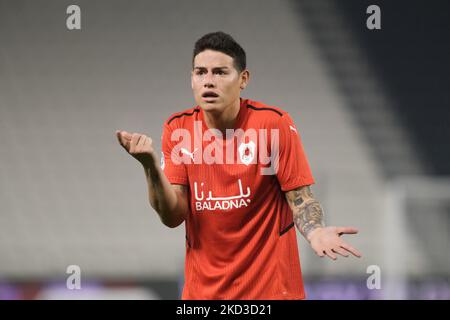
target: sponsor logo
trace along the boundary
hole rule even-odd
[[[238,179],[239,194],[230,196],[213,196],[212,191],[208,191],[206,199],[205,197],[204,182],[200,183],[200,187],[197,182],[194,182],[194,189],[195,207],[196,211],[200,211],[209,210],[207,211],[223,210],[238,209],[242,207],[247,207],[251,201],[249,198],[251,196],[251,192],[250,187],[246,187],[246,192],[244,193],[241,179]]]

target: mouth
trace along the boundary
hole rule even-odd
[[[202,94],[202,98],[206,101],[214,100],[220,96],[216,93],[212,91],[207,91]]]

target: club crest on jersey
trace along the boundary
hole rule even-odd
[[[241,143],[238,148],[240,159],[242,163],[248,166],[253,160],[255,156],[256,144],[252,141],[248,142],[250,143]]]

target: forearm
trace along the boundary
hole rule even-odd
[[[293,219],[295,224],[302,235],[309,241],[311,233],[316,229],[324,226],[324,215],[323,210],[319,202],[314,197],[309,187],[305,186],[289,192],[286,195],[288,202],[293,212]]]
[[[170,227],[176,227],[184,221],[186,209],[184,204],[159,166],[155,164],[145,165],[144,168],[148,189],[148,197],[150,205],[153,207],[160,217],[161,221],[166,225]]]
[[[298,229],[305,238],[309,241],[311,233],[316,229],[324,226],[324,221],[323,219],[324,215],[323,210],[320,204],[316,199],[310,199],[306,201],[294,211],[294,221]]]
[[[116,134],[119,143],[126,151],[143,165],[146,177],[148,188],[148,198],[151,206],[156,210],[164,224],[170,227],[175,227],[182,223],[189,212],[189,208],[187,198],[187,189],[180,185],[172,186],[160,167],[153,147],[151,138],[141,134],[135,133],[132,134],[125,131],[117,131]]]
[[[361,254],[357,250],[343,241],[340,237],[344,233],[353,234],[358,232],[357,228],[347,227],[332,227],[334,226],[325,227],[324,222],[324,212],[319,202],[314,197],[308,185],[286,192],[286,198],[293,213],[293,220],[298,229],[311,245],[312,248],[318,256],[322,257],[326,255],[336,261],[336,253],[345,257],[350,253],[360,258]]]

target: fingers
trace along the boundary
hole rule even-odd
[[[319,234],[315,237],[311,239],[311,245],[317,255],[321,257],[328,256],[331,260],[336,260],[338,255],[345,257],[347,257],[351,254],[357,257],[361,257],[362,256],[360,252],[350,245],[343,241],[343,239],[339,237],[342,234],[354,234],[358,232],[357,228],[349,227],[326,227],[323,232]]]
[[[141,135],[137,133],[133,133],[131,137],[130,147],[129,152],[132,154],[136,152],[136,148],[139,140],[141,137]]]
[[[121,131],[117,130],[116,132],[116,136],[118,140],[118,141],[123,147],[123,144],[121,135]]]
[[[137,141],[136,148],[136,150],[140,150],[145,142],[146,138],[146,136],[144,135],[140,135]]]
[[[130,146],[130,142],[131,138],[129,133],[125,131],[116,131],[116,135],[119,142],[121,146],[125,148],[128,152]]]
[[[329,250],[324,250],[324,253],[333,260],[336,260],[337,258],[337,257],[333,252],[332,250],[328,249]]]
[[[121,132],[123,137],[126,141],[130,142],[132,137],[132,134],[127,132],[128,131],[123,131]]]
[[[132,155],[140,153],[145,153],[152,150],[152,139],[146,135],[137,133],[133,133],[131,136],[130,149],[129,151]]]
[[[143,135],[142,135],[141,139],[139,141],[138,146],[140,149],[144,149],[148,144],[148,142],[149,138],[147,136]]]
[[[337,258],[335,254],[332,249],[324,247],[320,247],[316,249],[314,249],[314,250],[317,255],[322,258],[322,257],[327,256],[333,260],[336,260]]]
[[[337,227],[336,230],[339,235],[346,234],[357,234],[359,230],[353,227]]]
[[[117,130],[116,133],[117,138],[121,146],[123,147],[131,154],[138,152],[142,150],[146,147],[152,143],[152,139],[143,134],[135,133],[132,134],[125,131],[121,131]]]
[[[321,252],[323,253],[321,253],[318,251],[316,251],[316,254],[320,257],[324,257],[325,255],[332,259],[333,260],[337,260],[337,254],[338,254],[344,257],[348,257],[349,255],[349,253],[345,250],[342,248],[341,248],[335,247],[337,248],[330,249],[326,249]]]
[[[348,251],[347,251],[342,248],[336,247],[337,248],[333,248],[332,251],[344,257],[348,257],[349,255]]]
[[[357,257],[361,257],[363,255],[360,252],[350,245],[346,244],[348,243],[344,243],[340,245],[341,247],[351,253],[355,256]]]
[[[324,251],[321,251],[315,250],[315,252],[318,256],[322,258],[322,257],[326,256],[325,255]]]
[[[152,139],[149,137],[145,135],[142,135],[142,137],[139,141],[138,146],[142,148],[146,148],[152,144]]]
[[[146,145],[148,145],[152,146],[152,142],[153,142],[151,138],[149,137],[147,137]]]

